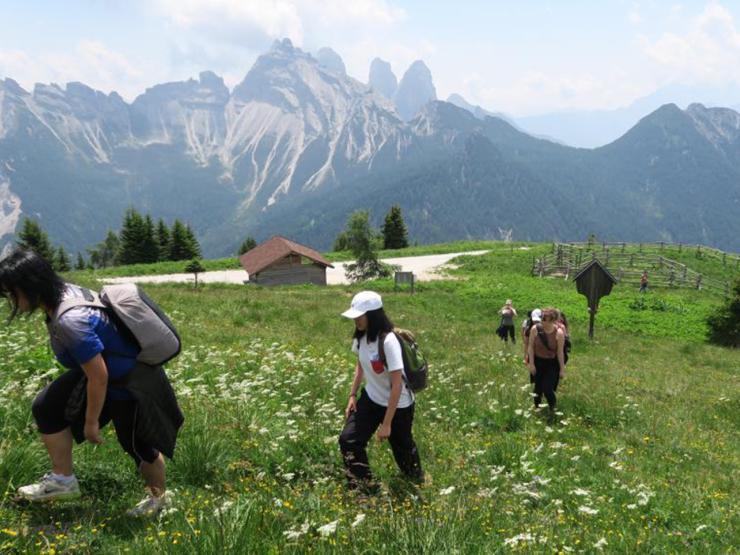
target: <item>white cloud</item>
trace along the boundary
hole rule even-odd
[[[407,65],[428,49],[429,45],[402,46],[389,32],[407,17],[405,11],[386,0],[157,0],[148,8],[165,21],[172,65],[192,72],[193,68],[210,69],[222,75],[228,85],[232,86],[241,80],[259,55],[265,52],[275,39],[290,38],[295,45],[313,53],[323,46],[330,46],[342,56],[350,74],[362,80],[366,80],[370,60],[376,56],[383,56],[395,63]]]
[[[110,49],[101,41],[81,40],[72,52],[41,52],[33,55],[19,50],[0,50],[0,76],[10,77],[17,81],[30,92],[36,82],[65,84],[74,81],[79,81],[93,88],[106,92],[116,91],[129,100],[144,90],[144,74],[122,54]]]
[[[340,28],[386,26],[401,21],[405,16],[405,12],[399,8],[390,6],[383,0],[353,0],[349,2],[340,0],[156,0],[161,13],[176,29],[205,37],[212,41],[230,43],[248,49],[263,48],[265,41],[287,37],[300,45],[319,38],[321,34],[325,42]]]
[[[719,83],[740,79],[740,36],[733,15],[718,2],[710,2],[700,15],[691,20],[687,31],[682,34],[667,31],[653,42],[642,36],[641,41],[644,52],[658,67],[668,79],[685,81]]]

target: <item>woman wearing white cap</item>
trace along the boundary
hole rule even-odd
[[[371,290],[356,294],[349,309],[341,315],[354,320],[355,328],[352,349],[358,356],[355,372],[345,413],[346,423],[339,438],[339,442],[350,486],[371,490],[376,487],[373,483],[366,450],[366,446],[376,431],[378,441],[388,440],[398,467],[404,475],[417,482],[422,482],[424,477],[417,448],[412,435],[415,401],[413,392],[407,387],[403,374],[403,361],[400,343],[393,331],[393,325],[384,312],[381,296]],[[379,341],[383,341],[384,360],[379,350]],[[358,399],[358,392],[364,378],[365,385]]]

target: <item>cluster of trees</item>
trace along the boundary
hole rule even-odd
[[[120,232],[109,231],[105,239],[94,247],[88,250],[90,257],[90,266],[98,268],[121,264],[151,263],[165,261],[193,260],[201,257],[200,246],[191,227],[178,219],[169,228],[162,218],[155,224],[149,214],[143,215],[131,207],[126,211]]]
[[[170,228],[161,218],[156,225],[149,214],[143,215],[131,207],[126,211],[120,232],[109,231],[104,240],[88,250],[90,260],[86,262],[82,254],[78,252],[74,269],[99,268],[122,264],[150,263],[164,261],[194,260],[201,257],[201,249],[191,227],[177,219]],[[20,246],[33,250],[50,262],[56,271],[63,272],[73,270],[73,265],[64,247],[53,247],[48,235],[37,221],[25,218],[17,237],[17,241]]]
[[[17,235],[17,243],[23,247],[34,251],[51,263],[55,270],[59,272],[65,272],[72,270],[72,264],[69,256],[63,246],[53,247],[47,234],[42,228],[39,223],[26,217],[23,221],[20,232]],[[76,269],[85,269],[85,262],[79,252],[75,266]]]
[[[335,242],[334,251],[340,251],[347,250],[351,251],[355,259],[353,263],[347,265],[345,271],[347,278],[354,282],[377,278],[389,277],[395,268],[378,260],[378,252],[379,248],[404,248],[408,246],[408,239],[406,227],[402,217],[400,207],[394,205],[386,216],[384,224],[379,232],[370,225],[369,211],[365,210],[358,210],[352,213],[347,222],[345,230],[340,233]]]
[[[357,239],[357,235],[350,236],[351,223],[355,214],[364,213],[368,215],[367,219],[366,231],[367,235],[366,239],[373,243],[376,248],[389,249],[402,249],[409,246],[408,237],[408,231],[402,215],[400,206],[394,204],[385,216],[384,223],[378,231],[369,226],[369,214],[365,211],[357,211],[351,216],[346,229],[338,234],[335,240],[333,248],[334,251],[344,251],[349,250],[354,252],[356,248],[352,241]]]

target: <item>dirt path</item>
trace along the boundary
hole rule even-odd
[[[438,279],[444,279],[444,269],[450,260],[462,255],[482,255],[489,251],[482,250],[466,252],[382,259],[387,263],[400,266],[402,271],[413,271],[418,281],[428,281]],[[106,283],[126,283],[130,282],[149,283],[193,282],[193,274],[179,273],[177,274],[157,275],[110,278],[102,280]],[[208,283],[244,283],[248,278],[247,272],[243,270],[225,270],[223,271],[212,271],[199,274],[199,282]],[[348,283],[344,273],[344,262],[336,262],[334,268],[327,269],[327,282],[331,285]]]

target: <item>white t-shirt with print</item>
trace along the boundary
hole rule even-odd
[[[388,406],[391,392],[391,376],[389,371],[403,371],[403,361],[401,347],[397,337],[392,333],[388,333],[385,338],[384,349],[387,365],[387,369],[380,358],[377,340],[369,343],[366,335],[360,340],[358,345],[358,340],[353,340],[352,351],[358,355],[359,361],[364,374],[365,382],[365,390],[372,401],[382,406]],[[415,402],[413,394],[402,379],[402,389],[397,408],[407,408]]]

